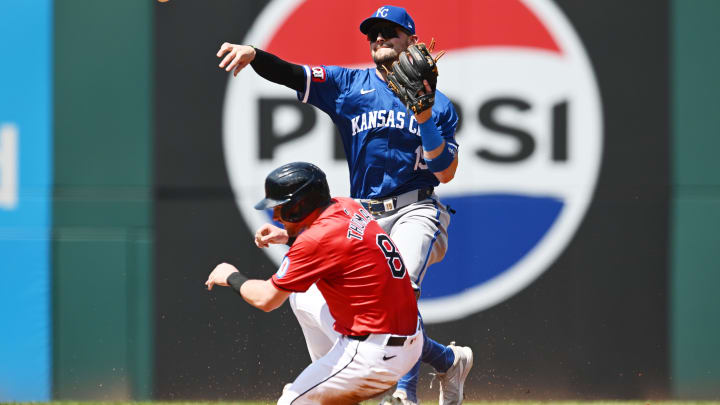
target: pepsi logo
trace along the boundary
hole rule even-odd
[[[442,322],[458,319],[500,303],[518,293],[550,267],[572,239],[586,213],[596,185],[602,154],[602,107],[596,79],[582,43],[561,11],[550,0],[458,1],[439,9],[433,1],[398,1],[414,17],[421,40],[437,39],[436,49],[448,50],[439,63],[438,88],[453,101],[462,119],[456,137],[459,144],[459,165],[454,180],[435,189],[440,198],[458,212],[451,217],[448,253],[443,261],[430,267],[424,280],[420,309],[426,322]],[[349,196],[348,168],[332,120],[313,106],[298,104],[294,91],[264,80],[249,69],[236,77],[229,76],[223,119],[223,143],[229,177],[241,215],[252,230],[271,220],[267,213],[253,210],[254,203],[263,197],[265,175],[281,164],[299,160],[310,161],[325,170],[333,196]],[[322,0],[277,0],[270,3],[256,21],[243,43],[252,43],[288,61],[312,66],[333,65],[362,68],[372,66],[368,42],[358,29],[359,23],[381,4],[365,3],[330,10]],[[278,266],[288,248],[275,246],[264,250]],[[307,24],[320,15],[334,25]],[[315,38],[322,38],[322,46],[313,46]],[[357,44],[348,43],[348,38],[357,38]]]

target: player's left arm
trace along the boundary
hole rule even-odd
[[[270,244],[285,244],[292,245],[292,241],[288,234],[286,230],[268,223],[261,226],[255,233],[254,241],[257,247],[262,248],[266,248],[270,246]]]
[[[441,183],[448,183],[454,178],[458,164],[458,156],[457,149],[455,149],[454,157],[452,154],[452,147],[443,140],[443,144],[431,151],[423,151],[423,156],[426,161],[432,160],[442,156],[445,153],[451,153],[451,164],[446,168],[438,172],[434,171],[432,172]]]
[[[429,168],[441,183],[446,183],[450,181],[454,178],[458,163],[458,152],[457,147],[446,142],[440,131],[436,126],[432,118],[433,112],[432,107],[417,114],[415,117],[419,124],[422,144],[423,148],[423,156]],[[426,93],[433,92],[429,84],[426,79],[424,82]],[[419,95],[423,96],[422,90]]]
[[[282,305],[292,292],[289,291],[283,291],[274,286],[270,279],[266,280],[253,279],[249,279],[237,270],[234,266],[227,263],[220,263],[210,274],[205,284],[210,291],[214,285],[232,287],[243,299],[251,305],[266,312],[276,309]]]

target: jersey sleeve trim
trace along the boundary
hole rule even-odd
[[[305,91],[302,99],[302,103],[307,103],[307,101],[309,97],[311,81],[311,77],[310,70],[308,65],[303,65],[304,71],[305,69],[306,82]]]
[[[294,290],[283,287],[277,284],[274,278],[272,278],[270,279],[274,287],[280,290],[282,290],[288,292],[293,292],[297,293],[299,292],[303,292],[305,291]]]

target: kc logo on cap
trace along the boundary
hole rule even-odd
[[[360,30],[363,34],[367,34],[368,30],[375,24],[382,21],[388,21],[397,24],[414,36],[415,32],[415,25],[413,20],[404,8],[389,5],[385,5],[380,7],[369,17],[362,22],[360,26]]]

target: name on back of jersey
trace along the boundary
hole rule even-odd
[[[351,214],[346,208],[344,211],[350,218],[348,225],[347,239],[363,240],[365,230],[368,224],[372,220],[372,216],[363,208],[360,208],[358,213]]]
[[[351,119],[353,136],[359,133],[370,129],[382,127],[391,127],[401,129],[405,128],[406,121],[408,122],[408,131],[413,134],[419,135],[418,125],[414,115],[409,113],[411,119],[405,120],[408,114],[404,111],[384,110],[368,111]]]

